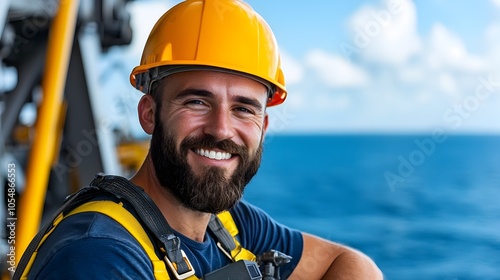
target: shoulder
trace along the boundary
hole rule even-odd
[[[242,217],[246,218],[243,220],[248,221],[248,218],[257,219],[255,218],[266,219],[270,218],[268,214],[261,209],[243,200],[237,202],[235,206],[228,211],[234,216],[238,217]]]
[[[239,232],[239,238],[241,245],[257,255],[264,253],[273,249],[286,254],[292,257],[292,261],[281,269],[283,276],[288,276],[295,267],[302,256],[303,242],[303,238],[302,234],[299,230],[291,228],[280,223],[275,220],[263,210],[245,201],[240,201],[230,210]]]
[[[148,257],[141,246],[127,230],[111,218],[102,214],[94,213],[81,213],[65,218],[40,247],[37,257],[30,272],[30,278],[49,279],[63,279],[69,276],[73,279],[155,279],[152,275],[152,267]]]
[[[299,233],[299,231],[291,228],[278,222],[262,209],[243,200],[237,203],[233,208],[229,210],[237,226],[243,231],[250,228],[256,230],[255,234],[265,232],[277,232],[281,234],[285,232],[290,232]]]
[[[270,215],[260,208],[249,203],[245,201],[239,201],[234,207],[229,210],[241,234],[250,234],[253,236],[260,234],[258,233],[273,231],[282,226],[273,219]]]

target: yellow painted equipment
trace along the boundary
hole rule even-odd
[[[45,66],[45,71],[42,84],[43,98],[39,110],[39,117],[35,126],[36,135],[32,146],[27,169],[26,184],[19,209],[19,213],[18,230],[16,245],[16,255],[21,256],[30,241],[36,234],[40,227],[41,219],[46,192],[46,188],[54,154],[58,149],[56,139],[58,132],[58,125],[61,109],[67,70],[74,36],[79,0],[63,0],[60,5],[51,27]]]
[[[2,279],[10,279],[11,273],[26,247],[43,222],[61,205],[67,195],[86,185],[98,172],[127,174],[135,171],[146,155],[148,144],[147,137],[137,139],[113,125],[106,122],[109,110],[98,107],[103,93],[99,91],[99,65],[95,63],[108,53],[110,49],[130,44],[132,37],[129,12],[126,7],[130,0],[101,0],[97,1],[59,0],[1,0],[0,6],[0,161],[4,167],[0,168],[0,178],[4,189],[0,195],[0,219],[5,222],[9,217],[16,229],[9,233],[5,227],[0,227],[0,271]],[[15,191],[15,199],[7,209],[7,187],[9,192]],[[9,184],[8,177],[15,174],[15,179]],[[15,238],[15,243],[9,242],[9,234]],[[7,165],[12,168],[7,171]],[[124,76],[125,83],[128,77]]]

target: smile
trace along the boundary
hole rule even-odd
[[[218,152],[211,150],[200,149],[196,149],[195,152],[196,153],[199,155],[212,159],[219,160],[226,160],[231,158],[233,156],[229,153],[225,152]]]

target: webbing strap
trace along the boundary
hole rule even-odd
[[[54,221],[53,226],[49,229],[47,233],[43,235],[41,235],[40,241],[38,245],[35,249],[36,249],[31,255],[31,257],[28,262],[26,266],[21,267],[21,263],[16,269],[16,272],[22,273],[22,276],[20,276],[20,279],[24,280],[28,279],[28,274],[36,258],[38,251],[39,247],[44,243],[47,238],[54,230],[57,225],[61,222],[64,217],[63,218],[63,213],[60,213]],[[12,278],[17,280],[16,276]],[[26,255],[26,253],[22,255]],[[22,268],[27,267],[24,269]]]
[[[217,238],[217,239],[221,244],[221,245],[226,252],[230,252],[236,248],[236,245],[233,239],[228,230],[225,229],[221,221],[214,215],[212,215],[209,224],[209,228],[214,234]]]
[[[241,260],[245,260],[256,261],[256,256],[250,251],[242,247],[238,240],[236,238],[239,232],[237,227],[231,214],[229,211],[225,211],[218,213],[216,218],[212,218],[209,224],[209,227],[216,236],[224,250],[230,253],[230,258],[235,262]],[[226,241],[226,244],[222,243]]]
[[[21,258],[17,266],[13,276],[12,280],[26,279],[36,256],[36,252],[45,239],[52,231],[54,227],[54,223],[58,221],[62,220],[62,214],[64,210],[73,208],[76,205],[78,205],[87,200],[95,196],[95,194],[98,190],[94,187],[89,187],[80,190],[73,195],[69,197],[66,201],[55,213],[52,217],[49,223],[46,223],[32,240],[26,249]]]
[[[140,244],[145,251],[151,261],[153,268],[153,272],[157,280],[170,280],[164,261],[158,258],[155,252],[154,246],[146,232],[144,230],[142,226],[130,212],[124,208],[122,203],[116,203],[112,201],[91,201],[78,207],[66,215],[64,218],[80,213],[87,212],[97,212],[108,216],[116,221],[124,227]],[[199,279],[195,277],[194,279]]]
[[[165,260],[178,279],[185,279],[194,274],[194,269],[180,247],[181,243],[180,239],[176,236],[159,209],[149,196],[145,193],[143,189],[132,184],[129,180],[124,177],[98,174],[95,179],[91,182],[90,186],[95,186],[112,194],[119,198],[123,198],[129,202],[137,213],[139,217],[149,229],[162,243],[166,251],[166,258]]]

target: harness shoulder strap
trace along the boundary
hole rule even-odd
[[[210,222],[209,227],[216,236],[218,240],[218,245],[220,249],[234,261],[245,260],[256,261],[256,256],[250,251],[242,247],[236,237],[239,233],[238,229],[234,220],[230,212],[228,211],[223,211],[212,218]],[[230,254],[226,253],[230,251]]]
[[[118,203],[105,200],[107,201],[91,201],[83,204],[77,207],[65,215],[62,213],[57,216],[53,223],[53,228],[44,235],[35,252],[33,253],[28,265],[25,270],[26,274],[21,277],[21,279],[27,279],[27,275],[36,257],[38,250],[43,243],[59,224],[63,219],[79,213],[90,212],[95,212],[103,214],[113,219],[123,226],[140,244],[148,256],[151,262],[155,279],[160,280],[170,280],[164,261],[158,258],[155,252],[154,246],[146,232],[136,218],[128,210],[124,208],[122,203]],[[198,280],[197,276],[192,276],[187,279],[189,280]]]
[[[98,174],[95,179],[91,182],[91,186],[95,186],[102,190],[110,193],[119,198],[124,199],[129,202],[132,207],[137,213],[138,217],[151,232],[162,244],[165,255],[164,259],[170,269],[177,279],[187,279],[195,275],[195,271],[181,247],[181,240],[176,236],[161,212],[153,201],[146,193],[143,189],[133,184],[126,178],[118,176]]]
[[[13,276],[13,280],[26,279],[35,260],[38,250],[41,245],[54,229],[56,225],[60,223],[64,217],[64,211],[71,209],[85,201],[95,196],[99,189],[92,187],[88,187],[80,190],[66,199],[64,204],[53,215],[49,222],[45,224],[31,241],[21,257]]]
[[[117,203],[110,201],[91,201],[78,207],[66,215],[64,218],[80,213],[87,212],[97,212],[109,216],[123,226],[140,244],[147,254],[152,263],[155,279],[160,280],[169,280],[169,278],[164,261],[158,258],[155,252],[154,246],[149,237],[141,225],[133,215],[129,211],[124,208],[122,203]]]

